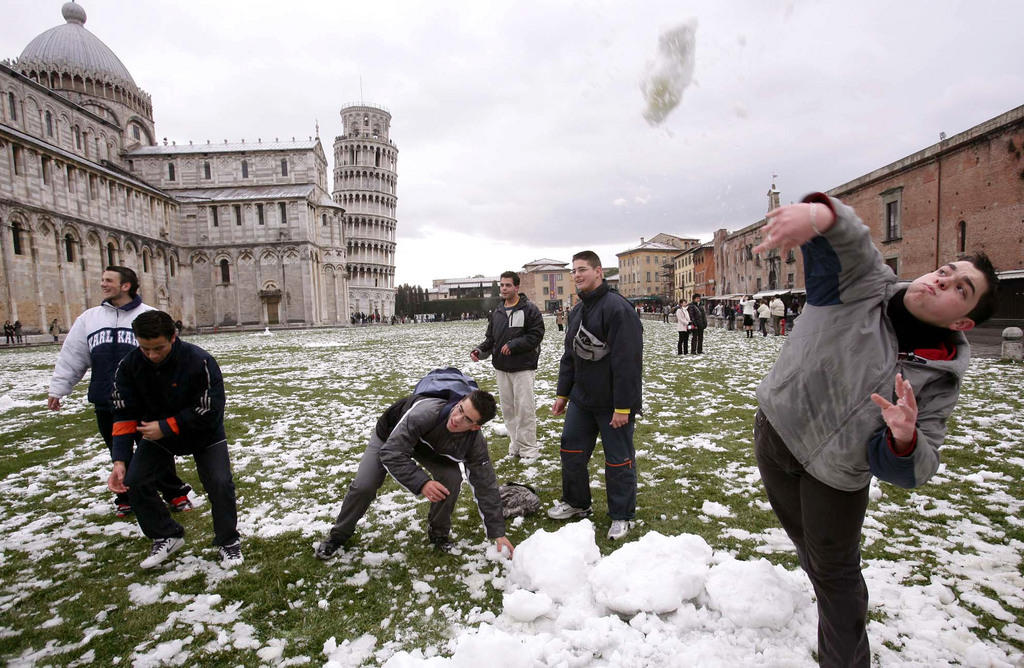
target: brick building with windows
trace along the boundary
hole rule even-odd
[[[617,254],[619,273],[618,291],[625,297],[635,302],[656,303],[664,304],[672,301],[675,293],[675,258],[683,250],[699,246],[699,240],[661,233],[647,241],[642,237],[638,246]]]

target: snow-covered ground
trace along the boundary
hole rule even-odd
[[[741,334],[709,329],[703,357],[676,357],[674,326],[645,321],[645,413],[637,440],[640,480],[638,526],[622,546],[606,543],[601,467],[594,465],[595,517],[563,526],[540,517],[514,521],[508,531],[518,550],[510,561],[484,543],[467,488],[456,512],[457,552],[446,567],[426,567],[410,543],[421,535],[423,504],[395,487],[385,487],[360,527],[359,542],[330,564],[315,566],[259,619],[246,613],[253,601],[232,596],[231,582],[249,575],[266,576],[269,592],[282,567],[257,550],[247,550],[244,567],[227,571],[213,561],[209,548],[192,542],[164,568],[143,574],[132,566],[146,548],[134,522],[113,520],[103,485],[109,461],[97,435],[66,443],[62,431],[93,420],[82,383],[59,415],[47,413],[44,400],[54,350],[0,353],[0,465],[25,453],[53,451],[46,464],[17,470],[0,479],[0,646],[9,665],[91,663],[93,639],[119,632],[107,621],[116,606],[90,612],[87,623],[69,623],[77,596],[51,602],[52,616],[38,623],[19,618],[19,605],[57,586],[62,578],[104,565],[97,553],[115,543],[128,555],[123,579],[110,583],[139,614],[164,605],[145,640],[119,658],[133,665],[199,665],[210,655],[235,657],[231,663],[421,666],[814,666],[816,619],[810,586],[802,573],[779,564],[793,563],[791,546],[776,522],[762,529],[745,518],[768,509],[748,449],[756,385],[775,357],[781,340],[744,340]],[[1020,666],[1024,644],[1024,526],[1020,486],[1024,457],[1020,432],[1024,367],[974,360],[945,447],[960,466],[944,466],[929,485],[908,493],[875,484],[865,528],[865,575],[871,596],[870,639],[878,666]],[[228,430],[239,498],[239,528],[250,544],[312,560],[310,547],[328,529],[378,413],[431,368],[456,364],[493,389],[490,362],[470,363],[467,352],[482,338],[484,322],[196,337],[221,362],[228,385]],[[526,468],[508,460],[497,462],[499,477],[537,485],[546,506],[557,497],[557,444],[562,422],[549,414],[559,349],[551,320],[537,383],[542,459]],[[371,631],[352,633],[344,613],[397,568],[403,576],[394,597],[417,602],[413,610],[387,605]],[[303,629],[273,623],[297,610],[338,614],[338,626],[311,651],[293,639]],[[28,624],[55,631],[53,642],[19,642]],[[695,520],[701,534],[670,530],[680,515]],[[412,631],[425,617],[446,630],[438,636]],[[23,556],[48,557],[45,567],[10,567]],[[488,428],[493,444],[505,443],[498,424]],[[460,580],[457,592],[439,584],[448,575]],[[201,592],[183,593],[196,577],[205,582]]]

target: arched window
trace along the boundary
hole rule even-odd
[[[12,121],[17,121],[17,113],[15,96],[13,92],[8,92],[8,101],[9,111],[10,117]]]
[[[288,174],[288,163],[287,159],[282,159],[281,162],[281,175],[283,176],[287,176]]]
[[[51,137],[53,136],[53,123],[52,116],[51,112],[47,110],[45,113],[45,123],[47,135]]]
[[[74,262],[74,238],[70,233],[65,235],[64,242],[65,240],[65,248],[66,258],[67,262]]]
[[[78,126],[74,126],[72,130],[75,142],[76,148],[81,149],[82,147],[82,137],[80,129]]]
[[[327,216],[326,214],[322,214],[322,222],[323,226],[327,226],[328,224]]]
[[[249,169],[247,160],[242,160],[241,162],[242,178],[248,178],[249,174]]]
[[[149,270],[149,255],[148,251],[143,251],[143,272],[148,274]]]
[[[139,126],[134,124],[132,126],[132,134],[134,139],[136,140],[140,140],[141,135]]]
[[[172,163],[168,163],[168,180],[173,181],[175,180],[175,165]]]
[[[174,278],[176,271],[176,260],[174,256],[171,256],[169,260],[169,267],[170,277]]]
[[[967,225],[965,221],[961,220],[957,226],[957,247],[959,253],[966,253]]]
[[[221,279],[222,284],[230,284],[230,271],[229,264],[227,259],[222,259],[219,264],[220,265]]]
[[[107,244],[107,262],[108,266],[117,264],[115,256],[115,245],[111,242]]]
[[[23,250],[21,241],[22,231],[22,227],[20,222],[14,222],[12,225],[12,245],[14,254],[19,255],[23,255]]]

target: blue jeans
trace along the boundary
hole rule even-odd
[[[174,456],[157,442],[141,439],[132,460],[125,478],[131,504],[141,529],[148,538],[154,539],[184,536],[184,528],[172,518],[169,510],[158,495],[158,482],[174,464]],[[193,454],[198,474],[210,501],[215,535],[214,544],[218,546],[230,545],[238,540],[235,489],[231,472],[226,440],[201,448]]]
[[[592,502],[589,481],[588,464],[596,446],[597,437],[600,433],[605,456],[605,473],[609,516],[614,520],[629,520],[635,517],[637,481],[633,440],[635,422],[632,413],[626,424],[615,430],[609,425],[613,414],[612,409],[593,411],[583,408],[570,400],[567,406],[561,441],[562,481],[562,500],[575,508],[589,508]]]

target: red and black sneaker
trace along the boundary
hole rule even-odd
[[[115,514],[118,518],[122,518],[126,517],[132,513],[132,509],[129,503],[115,503]]]
[[[174,512],[185,512],[193,510],[193,504],[187,495],[183,495],[171,499],[168,503],[169,508]]]

